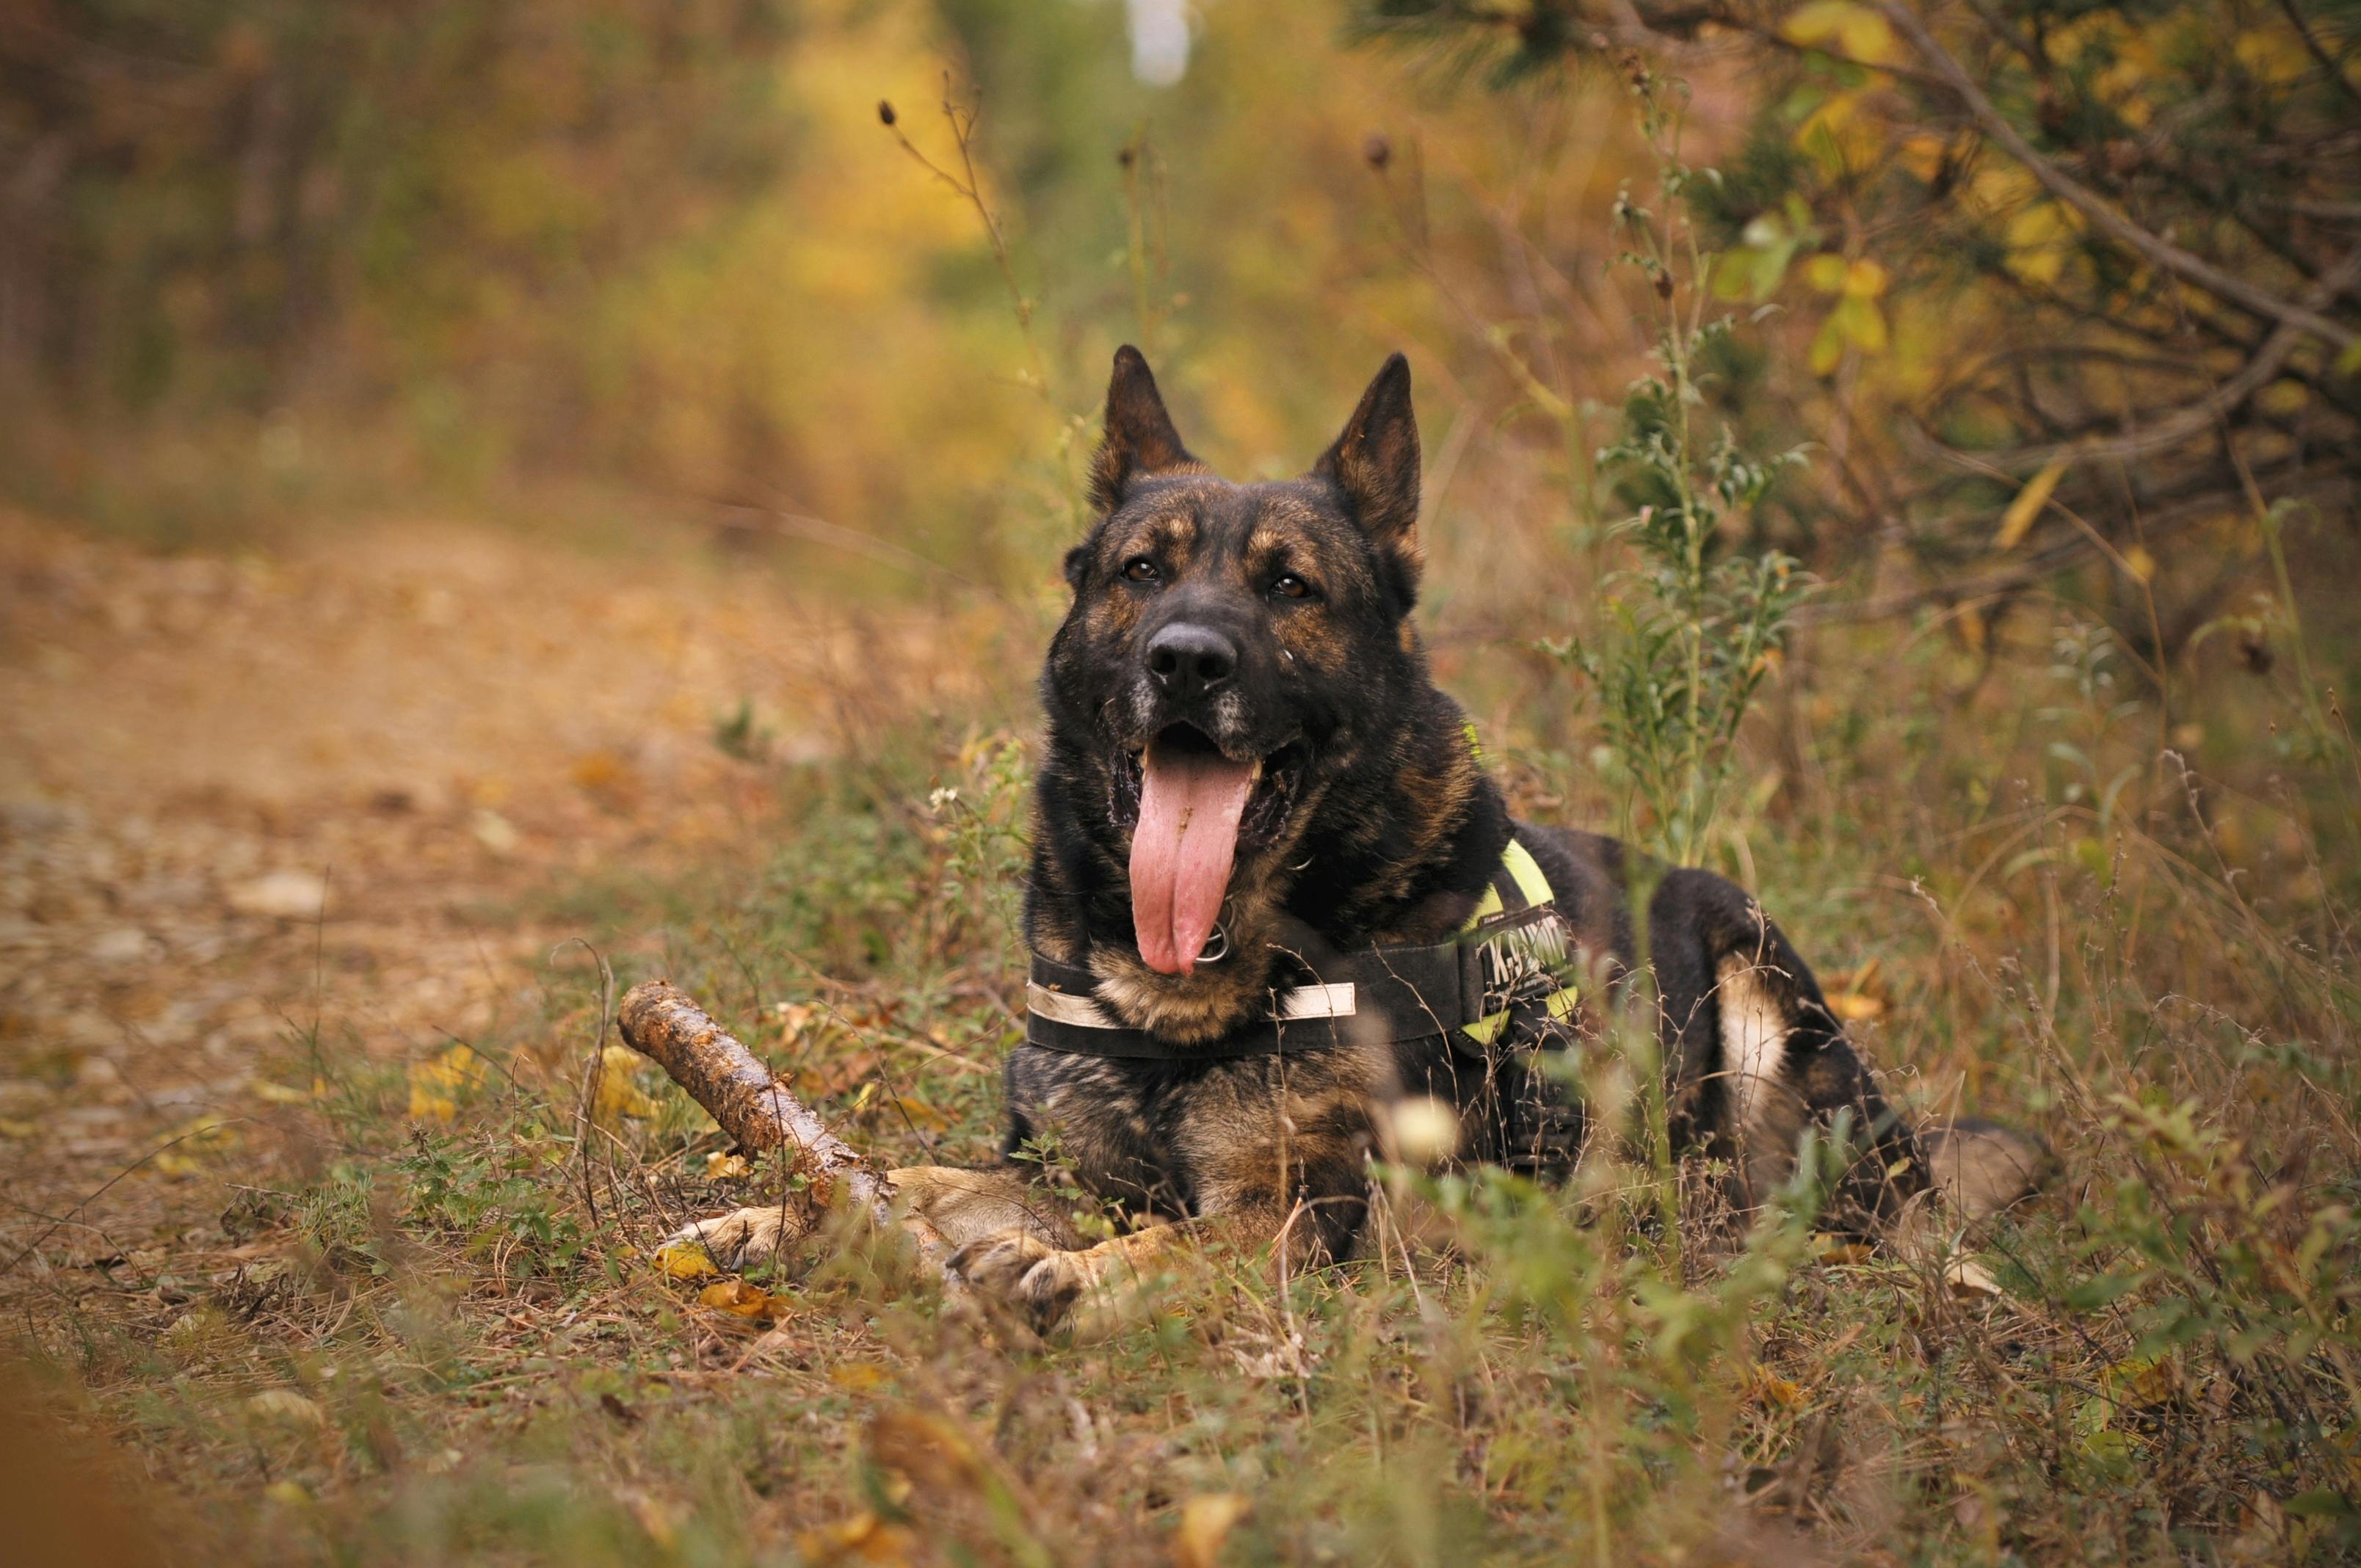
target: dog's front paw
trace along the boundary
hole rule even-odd
[[[954,1254],[946,1267],[981,1294],[1012,1310],[1037,1332],[1047,1333],[1065,1321],[1092,1279],[1087,1253],[1060,1249],[1027,1230],[1012,1228],[972,1242]]]
[[[718,1267],[726,1270],[741,1270],[776,1258],[789,1235],[788,1214],[777,1206],[746,1209],[685,1226],[664,1239],[664,1247],[700,1246]]]

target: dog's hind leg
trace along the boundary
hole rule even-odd
[[[1891,1215],[1928,1180],[1924,1157],[1914,1132],[1893,1112],[1829,1010],[1808,967],[1751,896],[1720,876],[1686,868],[1666,873],[1650,905],[1650,957],[1656,974],[1676,1141],[1732,1163],[1733,1198],[1741,1209],[1758,1205],[1791,1171],[1798,1135],[1806,1125],[1830,1126],[1848,1111],[1857,1154],[1848,1169],[1832,1219],[1850,1229]]]
[[[1949,1213],[1971,1222],[2002,1212],[2035,1194],[2057,1175],[2058,1162],[2053,1151],[2038,1135],[1982,1118],[1963,1116],[1919,1131],[1933,1182]]]

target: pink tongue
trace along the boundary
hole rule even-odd
[[[1252,765],[1232,762],[1208,748],[1187,748],[1159,742],[1144,753],[1141,813],[1135,833],[1129,868],[1137,945],[1143,959],[1156,971],[1188,975],[1215,926],[1233,866],[1238,827],[1253,784]]]

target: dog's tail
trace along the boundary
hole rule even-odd
[[[2035,1194],[2057,1176],[2059,1165],[2052,1149],[2037,1135],[1979,1117],[1962,1116],[1921,1129],[1920,1137],[1935,1190],[1950,1213],[1971,1222],[2000,1212]]]

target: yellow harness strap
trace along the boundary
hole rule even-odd
[[[1554,903],[1554,893],[1539,864],[1522,843],[1511,838],[1502,857],[1502,875],[1497,876],[1461,930],[1461,939],[1497,948],[1496,962],[1485,968],[1521,969],[1546,976],[1550,988],[1545,1000],[1550,1017],[1563,1021],[1575,1011],[1580,994],[1573,977],[1574,956],[1564,920],[1552,915],[1521,920],[1488,933],[1487,927],[1510,916],[1547,907]],[[1508,1025],[1513,1009],[1505,1008],[1463,1026],[1463,1032],[1479,1044],[1489,1046]],[[1515,894],[1513,909],[1503,883]]]

